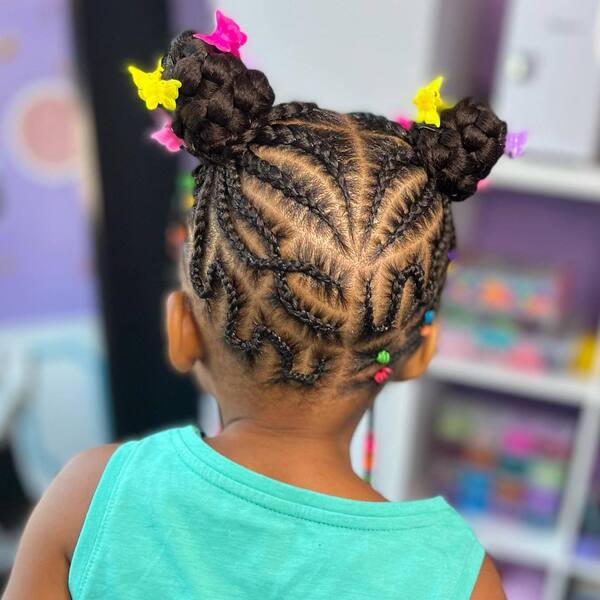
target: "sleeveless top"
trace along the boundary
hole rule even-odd
[[[263,476],[230,460],[209,446],[195,426],[167,430],[120,446],[109,461],[95,491],[71,560],[68,585],[73,600],[230,600],[234,599],[289,600],[359,600],[405,599],[410,600],[469,600],[484,557],[484,550],[462,518],[441,497],[405,502],[374,502],[345,499],[300,488]]]

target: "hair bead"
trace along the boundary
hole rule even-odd
[[[434,309],[430,309],[425,312],[423,319],[423,324],[426,325],[430,325],[432,324],[434,320],[436,315],[436,311]]]
[[[378,352],[376,359],[377,363],[384,365],[388,364],[390,361],[390,357],[391,359],[389,352],[383,349]]]
[[[390,367],[384,366],[377,371],[374,376],[374,379],[376,383],[381,384],[385,382],[389,377],[392,372],[392,370]]]

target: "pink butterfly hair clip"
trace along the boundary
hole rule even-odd
[[[167,119],[159,130],[151,134],[151,138],[159,143],[163,146],[170,152],[178,152],[185,142],[173,132],[171,120]]]
[[[208,35],[195,33],[194,37],[214,46],[224,52],[228,52],[239,58],[240,54],[239,49],[247,42],[247,36],[233,19],[226,17],[221,11],[216,10],[216,28],[214,32]]]
[[[413,123],[411,119],[402,114],[400,114],[395,118],[395,122],[401,125],[402,128],[409,131]]]
[[[507,132],[504,153],[511,158],[517,158],[523,156],[528,139],[528,132],[525,130],[518,132]]]

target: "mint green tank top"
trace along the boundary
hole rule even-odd
[[[75,548],[69,574],[69,588],[73,600],[231,600],[244,599],[279,600],[388,600],[469,600],[482,563],[485,552],[463,520],[441,497],[407,502],[369,502],[340,498],[292,486],[253,472],[218,453],[205,442],[195,426],[167,430],[120,446],[110,459],[96,489]]]

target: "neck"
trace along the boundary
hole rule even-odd
[[[379,501],[386,500],[353,472],[350,457],[350,444],[355,425],[335,432],[299,426],[280,425],[265,422],[255,418],[235,418],[226,422],[221,433],[217,436],[206,440],[213,449],[241,465],[266,476],[296,486],[331,495],[361,500]]]

